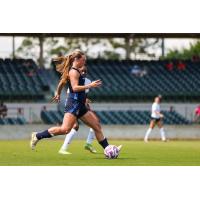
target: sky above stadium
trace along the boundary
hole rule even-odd
[[[168,49],[180,49],[184,47],[189,47],[189,44],[194,42],[196,40],[192,39],[165,39],[165,43],[166,53]],[[12,52],[12,38],[10,37],[0,37],[0,58],[6,58],[11,56]],[[17,49],[20,45],[23,39],[23,37],[18,37],[16,38],[15,39],[15,49]],[[157,55],[161,54],[160,48],[156,53]]]

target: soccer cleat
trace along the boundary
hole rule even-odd
[[[61,154],[66,155],[68,155],[73,154],[65,150],[61,149],[60,149],[58,153]]]
[[[122,146],[123,145],[121,145],[117,147],[119,151],[121,150]]]
[[[84,148],[86,149],[84,150],[87,150],[91,152],[92,153],[97,153],[97,152],[93,147],[91,144],[86,143]]]
[[[32,150],[34,150],[36,146],[36,145],[38,142],[39,141],[36,136],[37,132],[32,132],[31,137],[30,146]]]
[[[144,142],[147,143],[148,143],[148,139],[144,139]]]

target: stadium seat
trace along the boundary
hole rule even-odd
[[[186,69],[184,71],[180,71],[176,68],[172,71],[168,71],[165,66],[167,61],[123,60],[109,60],[95,59],[87,61],[88,69],[88,77],[92,80],[101,79],[103,83],[102,87],[94,89],[92,89],[89,95],[92,100],[96,101],[113,102],[152,101],[152,98],[158,94],[162,94],[166,102],[167,101],[178,101],[183,102],[200,101],[200,73],[199,62],[185,61],[186,65]],[[45,95],[49,96],[53,94],[59,79],[55,70],[40,69],[32,59],[0,59],[0,100],[9,100],[11,101],[18,100],[40,101],[45,99]],[[147,74],[141,77],[137,77],[131,73],[131,69],[136,64],[147,71]]]
[[[140,125],[149,124],[150,120],[150,112],[148,111],[144,111],[138,110],[140,111],[134,110],[114,110],[106,111],[102,110],[104,111],[96,111],[97,116],[100,118],[101,123],[106,125],[106,124],[110,125],[111,124],[128,125],[132,125],[136,124]],[[62,121],[63,115],[61,111],[42,111],[41,114],[41,118],[45,124],[54,124],[61,123]],[[164,122],[166,124],[190,124],[191,122],[182,116],[178,113],[174,111],[170,112],[171,111],[163,111],[164,117],[165,115]]]
[[[103,83],[102,89],[92,90],[90,95],[94,100],[99,101],[150,101],[155,95],[160,94],[164,96],[166,101],[192,101],[190,100],[196,101],[200,100],[200,71],[198,67],[199,63],[194,63],[190,61],[184,61],[188,64],[184,71],[179,71],[177,68],[172,71],[168,72],[165,66],[167,61],[137,61],[132,60],[126,61],[96,60],[89,60],[88,63],[89,68],[88,72],[91,79],[101,79]],[[147,70],[147,74],[142,77],[137,77],[131,74],[131,69],[135,64],[139,65],[141,68],[145,68]]]
[[[40,75],[41,71],[32,59],[4,59],[6,60],[1,59],[0,62],[0,99],[3,100],[11,100],[9,101],[18,100],[43,100],[44,96],[43,91],[48,91],[49,89],[48,83],[45,78],[44,74],[46,73],[46,70],[42,71],[43,75],[41,77]]]
[[[26,118],[12,118],[8,117],[10,118],[0,118],[0,125],[23,125],[27,123],[25,119]]]

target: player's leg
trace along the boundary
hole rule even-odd
[[[89,111],[86,113],[80,118],[83,122],[94,130],[96,138],[97,138],[98,142],[104,141],[105,139],[104,135],[103,134],[101,126],[95,115],[90,111]],[[105,141],[106,143],[108,142],[106,141]],[[108,147],[108,144],[107,145]]]
[[[145,142],[148,142],[148,138],[149,136],[156,124],[156,122],[153,118],[150,123],[150,125],[147,131],[146,132],[144,139]]]
[[[163,124],[162,120],[159,120],[157,124],[160,130],[160,133],[162,141],[166,141],[165,130],[164,132]]]
[[[87,150],[88,150],[92,153],[96,153],[97,152],[92,145],[93,139],[94,141],[95,135],[94,131],[91,127],[89,130],[89,132],[87,138],[86,143],[84,148]]]
[[[105,149],[109,144],[107,140],[103,134],[101,126],[99,121],[97,117],[98,116],[95,116],[93,112],[89,111],[87,111],[80,119],[87,125],[93,129],[95,133],[96,138],[100,145]],[[121,145],[120,144],[119,150],[121,149]]]
[[[61,126],[60,127],[56,126],[57,127],[52,127],[44,131],[40,132],[33,132],[32,135],[30,145],[32,149],[35,149],[35,147],[39,140],[43,139],[44,138],[50,138],[57,135],[61,135],[66,134],[70,132],[73,126],[77,119],[75,115],[71,113],[65,113],[63,120],[63,122]]]
[[[93,129],[91,128],[90,127],[89,131],[85,146],[85,149],[90,151],[92,153],[96,153],[97,152],[92,145],[92,143],[95,137],[95,133]],[[94,115],[95,118],[96,116],[96,120],[100,120],[99,119],[95,113],[94,111],[90,110]],[[100,121],[99,122],[100,124]]]
[[[71,154],[71,153],[67,151],[68,147],[72,140],[75,134],[77,134],[77,132],[79,128],[78,120],[74,125],[70,132],[66,135],[64,142],[62,146],[59,151],[60,154]]]

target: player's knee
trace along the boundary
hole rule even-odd
[[[70,128],[66,127],[62,127],[60,130],[61,133],[63,134],[67,134],[72,130]]]
[[[77,132],[79,130],[79,126],[80,125],[76,124],[73,126],[73,130],[74,128]]]

